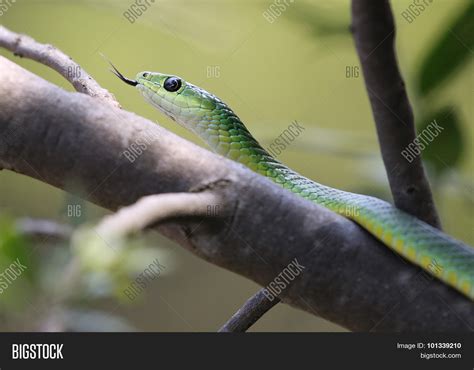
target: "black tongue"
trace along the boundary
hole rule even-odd
[[[123,76],[111,62],[111,61],[106,58],[103,54],[101,54],[104,59],[110,64],[113,69],[114,70],[110,70],[113,74],[117,76],[119,79],[128,84],[132,86],[136,86],[138,83],[137,81],[129,79]]]
[[[113,64],[109,62],[111,65],[113,69],[114,70],[109,70],[124,82],[132,86],[136,86],[138,83],[137,81],[129,79],[125,77],[117,70]]]

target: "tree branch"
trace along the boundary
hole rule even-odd
[[[16,56],[29,58],[50,67],[59,73],[72,84],[76,91],[98,98],[109,104],[116,107],[120,107],[120,105],[112,94],[108,91],[100,86],[86,71],[68,56],[58,49],[51,45],[39,43],[29,36],[15,33],[0,25],[0,46],[13,52]]]
[[[16,227],[19,232],[31,238],[43,240],[44,238],[48,238],[48,240],[61,241],[68,240],[72,234],[73,230],[71,226],[57,223],[53,221],[38,219],[24,218],[16,221]]]
[[[205,193],[173,193],[145,196],[132,205],[122,208],[117,212],[109,216],[104,218],[96,228],[96,230],[101,236],[108,237],[122,237],[142,230],[152,224],[157,224],[171,218],[199,216],[203,217],[208,215],[210,206],[217,204],[221,205],[222,201],[219,195],[209,192]]]
[[[248,300],[219,330],[219,332],[244,332],[250,328],[253,324],[278,303],[281,301],[275,297],[271,302],[264,293],[266,288],[262,288]]]
[[[394,46],[395,36],[395,25],[388,0],[375,1],[369,0],[352,0],[352,26],[356,48],[358,53],[362,68],[366,87],[371,104],[381,150],[395,205],[400,209],[405,211],[434,226],[440,228],[440,221],[436,210],[428,180],[420,157],[416,157],[411,163],[402,156],[402,152],[409,144],[414,143],[416,135],[413,114],[402,77],[399,70]]]
[[[354,331],[470,331],[474,326],[474,304],[457,292],[425,274],[392,252],[351,221],[298,197],[238,164],[204,150],[137,115],[115,108],[83,94],[66,92],[0,56],[0,166],[34,178],[65,190],[72,183],[81,186],[80,192],[83,197],[103,207],[114,210],[133,203],[143,196],[170,192],[211,191],[223,198],[231,211],[223,217],[169,221],[158,227],[159,231],[205,260],[235,272],[265,286],[295,258],[306,268],[279,297],[286,303],[320,316]],[[123,154],[138,142],[146,144],[143,153],[132,160]]]

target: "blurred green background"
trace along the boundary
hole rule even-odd
[[[136,91],[125,86],[108,71],[108,66],[99,53],[105,54],[126,75],[132,77],[139,71],[150,70],[176,74],[214,93],[229,104],[263,144],[270,144],[294,119],[305,127],[305,131],[278,157],[281,161],[310,178],[336,188],[373,195],[390,200],[386,176],[380,156],[371,112],[361,72],[356,73],[359,63],[350,32],[350,1],[289,1],[281,14],[270,22],[263,14],[268,11],[272,1],[192,0],[154,1],[132,24],[123,14],[134,3],[130,1],[35,1],[17,0],[0,18],[1,24],[16,32],[28,34],[41,42],[52,44],[71,56],[103,86],[113,93],[124,107],[156,122],[184,137],[201,145],[197,139],[147,104]],[[84,282],[72,284],[78,296],[50,305],[51,284],[64,279],[64,268],[75,254],[63,245],[50,246],[48,240],[34,243],[18,240],[11,228],[13,218],[28,217],[49,218],[73,225],[96,222],[108,212],[38,181],[3,170],[0,174],[0,213],[4,218],[0,231],[3,236],[4,262],[16,258],[15,249],[28,255],[31,276],[24,276],[9,287],[11,297],[1,304],[0,325],[3,330],[50,330],[56,327],[48,321],[58,312],[70,330],[215,331],[259,287],[244,278],[204,262],[153,232],[138,242],[143,253],[142,271],[153,259],[146,253],[156,253],[167,269],[133,302],[118,298],[113,288],[96,289],[109,277],[94,273],[88,283],[94,287],[84,288]],[[413,1],[391,1],[397,27],[397,53],[420,130],[434,118],[445,129],[423,154],[445,231],[470,244],[474,244],[473,223],[473,83],[473,2],[463,0],[440,0],[432,3],[409,22],[405,12]],[[251,329],[257,331],[339,331],[344,329],[326,321],[284,305],[278,305]],[[0,49],[1,54],[48,80],[72,92],[71,86],[55,72],[35,62],[15,57],[9,52]],[[72,206],[79,206],[80,214],[67,215]]]

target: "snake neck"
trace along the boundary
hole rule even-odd
[[[217,106],[216,109],[201,116],[199,120],[194,126],[193,131],[205,141],[211,148],[215,152],[223,156],[243,164],[264,176],[269,177],[278,177],[276,169],[284,166],[270,155],[258,142],[247,129],[238,116],[229,108],[224,104]]]
[[[212,111],[201,114],[198,121],[194,122],[192,130],[211,147],[213,151],[223,156],[243,164],[254,171],[296,194],[312,201],[327,205],[329,209],[333,208],[325,201],[332,198],[338,191],[310,180],[289,168],[277,160],[267,151],[258,142],[247,129],[238,116],[224,103],[219,102],[216,108]]]

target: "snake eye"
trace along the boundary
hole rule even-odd
[[[175,92],[180,89],[180,88],[182,84],[180,79],[176,77],[169,77],[165,80],[164,84],[164,88],[168,91],[171,92]]]

